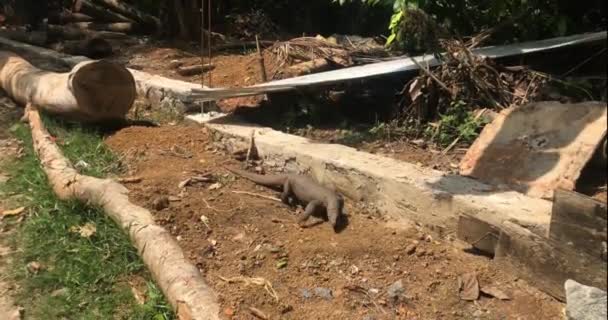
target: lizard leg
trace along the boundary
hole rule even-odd
[[[289,181],[289,179],[286,179],[283,186],[283,190],[280,197],[282,202],[289,205],[289,198],[292,192],[291,191],[291,187]]]
[[[306,207],[305,212],[299,217],[298,221],[298,225],[303,228],[308,228],[316,225],[325,221],[321,218],[319,218],[312,215],[323,206],[323,202],[315,200],[308,203]]]

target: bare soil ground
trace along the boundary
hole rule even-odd
[[[142,178],[140,183],[127,184],[133,201],[150,209],[156,214],[156,220],[174,234],[192,261],[202,270],[208,282],[219,294],[224,314],[234,319],[255,319],[248,308],[257,308],[273,319],[556,319],[561,317],[563,305],[504,272],[488,258],[465,253],[451,234],[431,236],[429,232],[418,227],[402,228],[366,212],[361,205],[347,201],[348,226],[337,234],[326,224],[303,230],[295,224],[294,210],[280,203],[258,197],[232,193],[241,190],[273,197],[276,193],[229,174],[222,166],[239,166],[238,162],[229,159],[211,140],[208,131],[196,126],[167,126],[156,128],[133,127],[120,130],[105,141],[116,152],[122,156],[129,169],[128,175]],[[496,287],[508,294],[512,300],[500,300],[485,296],[473,303],[459,299],[458,277],[471,271],[476,273],[483,288]],[[265,278],[276,291],[278,302],[261,285],[225,282],[222,278]],[[218,182],[197,184],[180,188],[179,184],[189,177],[209,173]],[[403,297],[395,301],[388,296],[387,288],[402,279]],[[170,205],[160,210],[158,198],[169,197]]]

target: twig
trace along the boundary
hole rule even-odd
[[[261,74],[262,80],[263,82],[267,82],[267,76],[265,68],[264,57],[262,52],[261,49],[258,35],[256,34],[255,38],[256,40],[256,46],[258,54],[258,60]]]
[[[440,80],[431,72],[425,68],[413,57],[411,57],[411,60],[426,74],[430,77],[452,96],[453,96],[453,94],[451,90]]]
[[[248,308],[251,313],[255,316],[261,319],[265,320],[269,319],[269,318],[265,313],[258,309],[254,307],[251,306]]]
[[[387,312],[380,306],[378,304],[365,288],[364,288],[360,286],[357,285],[353,286],[347,286],[344,288],[353,291],[358,292],[366,296],[378,310],[380,310],[382,313],[387,314]]]
[[[560,76],[560,77],[564,77],[570,74],[590,61],[601,54],[605,52],[607,48],[601,48],[603,49],[599,51],[594,54],[572,68]]]
[[[250,142],[249,146],[247,150],[246,161],[247,165],[251,160],[257,160],[259,157],[257,150],[257,147],[255,143],[255,130],[252,130],[250,137]]]
[[[204,198],[201,198],[208,208],[214,211],[222,213],[229,213],[233,211],[234,210],[223,210],[217,209],[211,206],[210,205]]]
[[[222,276],[218,276],[221,280],[230,283],[242,283],[248,285],[255,284],[253,285],[263,286],[264,288],[275,300],[276,302],[280,301],[278,295],[269,281],[264,278],[259,277],[255,278],[246,277],[240,276],[232,278],[227,278]]]
[[[270,196],[267,196],[250,192],[244,191],[232,191],[232,193],[239,194],[243,194],[247,195],[261,198],[274,201],[281,202],[283,202],[278,198]]]

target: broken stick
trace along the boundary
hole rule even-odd
[[[102,207],[105,213],[115,221],[128,235],[157,283],[180,319],[185,320],[219,320],[219,306],[216,295],[205,283],[198,269],[190,263],[172,235],[154,222],[154,218],[149,211],[130,202],[125,187],[111,180],[95,178],[79,174],[64,156],[56,144],[52,142],[36,108],[29,103],[25,111],[25,117],[29,122],[32,134],[33,147],[56,195],[61,199],[75,199]]]

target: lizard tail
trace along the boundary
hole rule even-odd
[[[252,181],[258,184],[263,185],[269,187],[282,187],[286,180],[288,176],[282,175],[261,175],[250,172],[243,170],[232,168],[224,167],[229,171]]]

